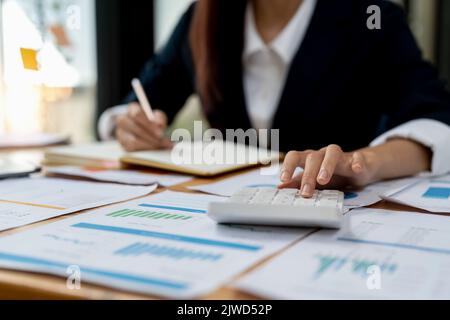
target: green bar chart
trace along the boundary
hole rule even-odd
[[[190,220],[194,217],[180,214],[173,214],[155,211],[144,211],[128,209],[124,209],[107,214],[108,217],[114,218],[137,217],[146,219],[157,220],[176,220],[185,221]]]

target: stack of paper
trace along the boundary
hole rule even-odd
[[[219,226],[206,216],[207,204],[211,201],[219,201],[224,198],[206,195],[168,192],[70,218],[18,234],[0,239],[0,267],[47,273],[67,277],[66,271],[75,268],[80,271],[82,284],[86,281],[122,289],[176,298],[190,298],[206,294],[219,287],[260,260],[276,252],[311,232],[307,229],[295,229]]]
[[[450,217],[428,216],[411,213],[395,213],[384,211],[364,209],[353,211],[346,218],[347,226],[341,231],[320,231],[292,248],[262,268],[241,279],[236,285],[239,289],[264,297],[287,299],[450,299],[450,279],[447,274],[450,269]]]
[[[184,175],[166,174],[154,174],[142,171],[130,170],[124,170],[104,169],[80,167],[68,166],[58,167],[46,168],[45,173],[49,175],[76,177],[80,177],[98,181],[118,183],[132,185],[147,185],[158,184],[164,187],[168,187],[191,181],[193,176]]]
[[[67,214],[87,209],[129,200],[146,195],[152,192],[156,189],[156,185],[146,187],[134,186],[126,186],[111,184],[68,180],[52,178],[23,178],[21,179],[6,180],[0,182],[0,231],[25,225]]]

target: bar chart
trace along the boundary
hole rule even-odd
[[[423,195],[422,197],[424,198],[435,199],[440,199],[445,200],[450,199],[450,188],[438,187],[430,187]]]
[[[124,209],[107,214],[108,217],[116,218],[135,217],[156,220],[176,220],[185,221],[190,220],[194,217],[188,215],[178,214],[171,214],[158,211],[146,211],[127,209]]]
[[[132,257],[136,257],[146,255],[169,258],[177,260],[183,260],[187,259],[192,260],[197,260],[214,262],[220,260],[223,255],[216,253],[203,251],[199,251],[181,248],[173,246],[145,243],[137,242],[119,250],[114,253],[116,255]]]

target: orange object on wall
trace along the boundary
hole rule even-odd
[[[38,51],[33,49],[20,48],[24,68],[28,70],[38,71],[39,69],[39,64],[37,58]]]

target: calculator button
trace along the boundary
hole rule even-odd
[[[272,199],[273,198],[277,195],[277,190],[269,189],[263,189],[258,193],[258,197],[264,198],[262,197],[264,197]]]
[[[255,198],[250,201],[250,204],[255,204],[259,205],[260,204],[267,205],[271,204],[272,200],[273,199],[263,198]]]
[[[291,205],[293,202],[293,198],[281,197],[276,197],[272,203],[275,205]]]
[[[335,207],[337,204],[338,203],[334,200],[323,199],[317,204],[320,206]]]
[[[283,190],[279,190],[278,195],[279,195],[296,196],[298,193],[298,189],[281,189]]]
[[[315,199],[297,198],[294,203],[294,206],[302,206],[311,207],[315,206],[316,202],[316,200]]]
[[[229,202],[236,203],[248,203],[250,201],[251,197],[250,198],[246,196],[242,196],[236,195],[230,198]]]
[[[253,195],[259,191],[259,189],[255,188],[247,188],[242,190],[238,193],[236,194],[243,195]]]

